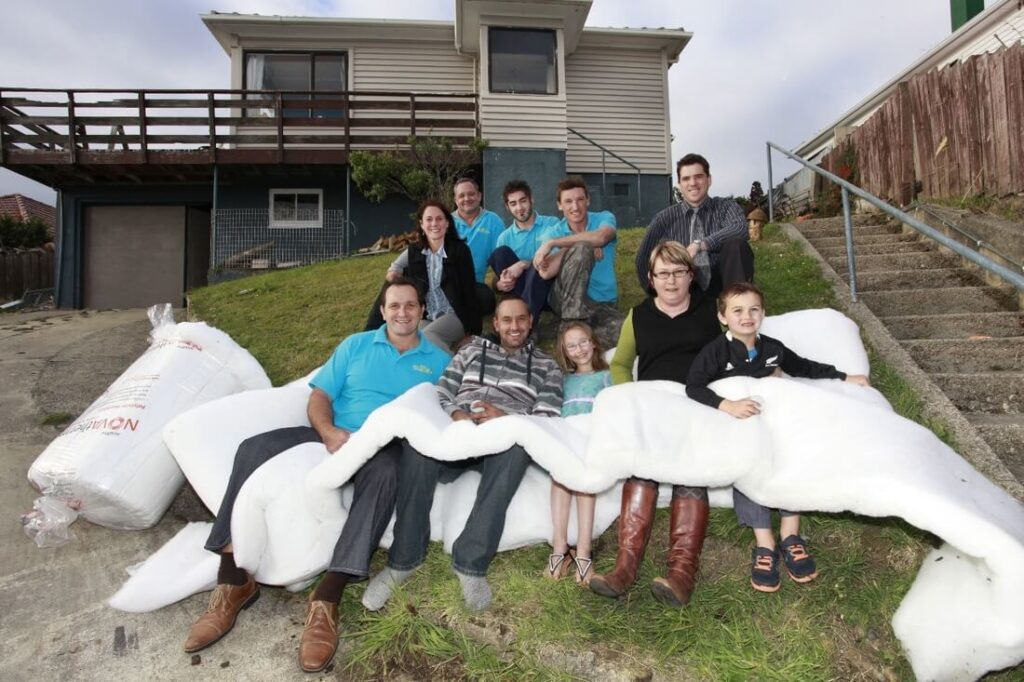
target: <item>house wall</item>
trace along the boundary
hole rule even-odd
[[[502,217],[507,225],[513,219],[504,206],[503,195],[504,186],[510,181],[516,179],[525,180],[530,186],[535,208],[541,215],[557,215],[555,191],[558,183],[565,175],[565,152],[560,150],[511,149],[487,147],[483,152],[483,180],[484,206]]]
[[[585,33],[578,50],[566,59],[567,105],[567,125],[641,168],[642,172],[661,174],[670,172],[671,163],[668,108],[667,65],[662,52],[604,48],[587,38]],[[601,150],[576,136],[569,133],[566,159],[568,173],[598,173],[602,171]],[[604,165],[608,172],[633,172],[631,168],[607,154]]]
[[[668,206],[671,201],[671,177],[667,175],[643,174],[639,175],[639,198],[637,173],[607,173],[603,176],[599,173],[582,173],[581,176],[587,184],[591,197],[591,210],[609,210],[616,216],[618,227],[623,228],[639,226],[646,226],[657,213]]]

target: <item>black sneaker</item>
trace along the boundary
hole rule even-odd
[[[791,579],[798,583],[807,583],[815,579],[818,574],[813,556],[807,552],[805,540],[797,535],[791,535],[781,541],[781,553]]]
[[[751,584],[754,589],[763,592],[771,593],[780,589],[780,576],[778,566],[779,556],[777,551],[758,546],[753,549],[751,572]]]

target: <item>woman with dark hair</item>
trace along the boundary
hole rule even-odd
[[[665,380],[683,383],[696,356],[705,345],[721,335],[715,300],[694,283],[695,265],[685,246],[676,241],[666,241],[657,245],[649,255],[647,278],[652,295],[631,310],[623,324],[611,368],[613,382],[617,384],[633,381],[634,361],[637,366],[637,381]],[[656,598],[672,607],[683,608],[690,600],[696,581],[699,558],[707,529],[709,508],[706,488],[674,485],[671,503],[667,573],[653,581],[651,588]],[[658,482],[632,477],[624,483],[618,527],[619,544],[615,568],[607,574],[593,576],[590,586],[593,591],[608,597],[618,597],[634,584],[650,536],[658,494]]]
[[[403,276],[412,280],[424,295],[426,306],[420,328],[427,339],[440,348],[449,351],[468,334],[479,334],[482,329],[480,312],[476,292],[475,273],[470,250],[454,229],[451,214],[441,201],[426,200],[417,211],[418,239],[393,261],[386,276],[388,281]],[[378,306],[374,305],[366,329],[376,329],[383,323]]]

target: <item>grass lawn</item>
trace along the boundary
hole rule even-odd
[[[637,586],[623,600],[613,601],[580,589],[569,580],[555,583],[539,576],[550,548],[537,546],[499,554],[489,573],[496,601],[485,614],[467,614],[448,558],[435,543],[426,564],[382,614],[366,614],[358,602],[362,587],[347,590],[341,606],[344,645],[338,661],[354,677],[383,678],[403,672],[418,678],[541,679],[607,678],[616,669],[686,680],[902,680],[914,677],[889,627],[892,613],[908,589],[933,538],[897,520],[823,514],[805,515],[804,532],[817,556],[821,575],[817,581],[802,587],[785,579],[781,591],[766,596],[749,587],[749,560],[753,537],[737,526],[732,510],[713,510],[694,603],[679,612],[656,603],[648,586],[664,567],[668,534],[666,509],[659,512]],[[276,386],[305,374],[324,361],[342,337],[361,329],[391,256],[357,258],[257,276],[207,287],[191,293],[191,313],[229,333],[262,363]],[[830,305],[834,296],[813,261],[770,224],[762,242],[755,244],[758,284],[766,290],[769,314]],[[640,301],[643,295],[633,275],[633,258],[643,230],[620,230],[618,268],[623,311]],[[902,415],[920,421],[920,403],[896,373],[873,360],[872,380]],[[595,569],[603,573],[615,564],[615,524],[595,544]],[[384,566],[380,552],[374,566]]]

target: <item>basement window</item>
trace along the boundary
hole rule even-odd
[[[323,194],[321,189],[271,189],[269,197],[270,214],[269,221],[269,228],[321,228],[323,224]]]
[[[556,35],[554,30],[547,30],[491,27],[488,33],[490,92],[495,93],[524,94],[557,94],[556,46]]]

